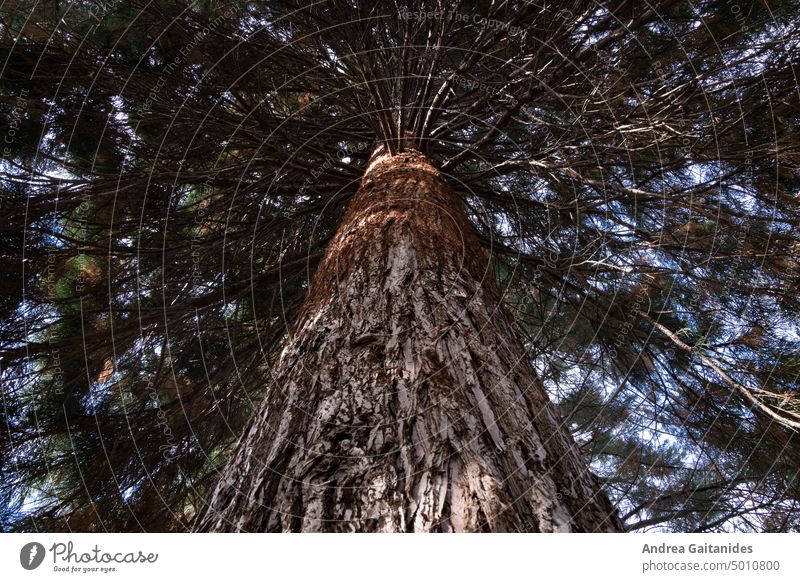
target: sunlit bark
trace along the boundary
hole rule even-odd
[[[619,519],[590,473],[528,361],[501,303],[487,259],[458,199],[428,159],[414,149],[392,156],[381,150],[374,155],[354,199],[315,276],[302,309],[275,366],[273,382],[220,479],[195,528],[200,531],[526,531],[619,531]]]

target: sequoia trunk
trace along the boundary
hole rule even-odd
[[[392,532],[453,531],[621,531],[620,520],[581,459],[576,446],[528,361],[501,302],[487,258],[458,198],[426,157],[412,149],[392,156],[381,149],[374,156],[317,273],[274,369],[273,380],[255,417],[243,435],[197,523],[197,531],[379,531]]]

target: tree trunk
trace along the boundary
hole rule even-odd
[[[530,364],[503,308],[487,258],[458,198],[426,157],[412,149],[392,156],[380,149],[372,158],[359,189],[316,274],[305,301],[274,368],[274,379],[249,428],[245,431],[197,523],[197,531],[320,531],[451,532],[474,531],[621,531],[621,522],[590,472]]]

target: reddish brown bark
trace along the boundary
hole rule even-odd
[[[413,149],[395,155],[376,153],[316,274],[304,304],[274,368],[274,380],[252,422],[238,444],[195,528],[201,531],[618,531],[622,524],[585,464],[525,355],[499,297],[486,257],[457,197],[427,158]]]

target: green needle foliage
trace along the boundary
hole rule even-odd
[[[37,2],[9,0],[0,7],[0,135],[3,140],[0,276],[0,524],[9,531],[183,531],[189,525],[264,390],[285,333],[376,144],[397,148],[404,134],[431,157],[463,198],[535,363],[587,458],[632,530],[722,531],[800,530],[800,426],[798,298],[800,294],[800,4],[796,0],[500,1],[174,1]]]

